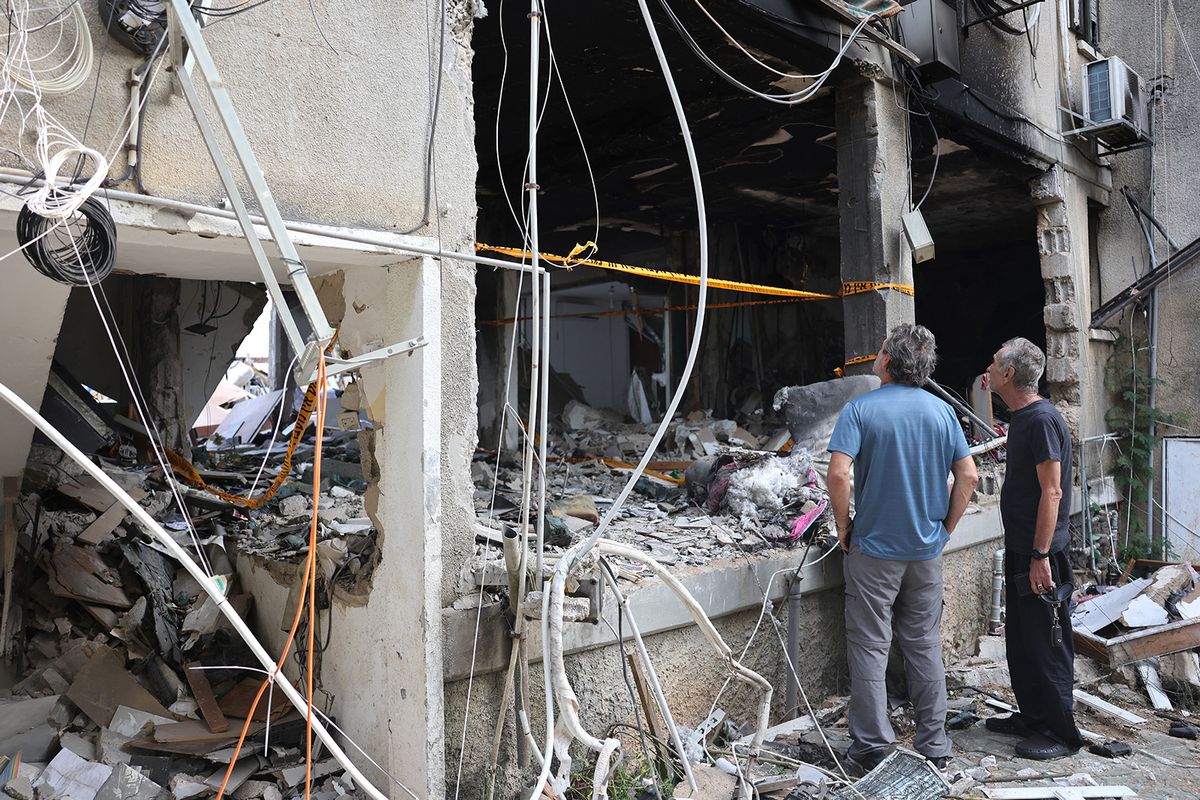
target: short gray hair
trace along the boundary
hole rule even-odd
[[[1015,337],[1005,342],[1000,348],[998,363],[1002,369],[1012,368],[1014,372],[1014,382],[1018,387],[1036,391],[1045,368],[1046,356],[1038,346],[1023,337]]]
[[[908,323],[904,323],[892,329],[881,348],[890,358],[887,369],[892,378],[899,383],[920,387],[924,385],[931,375],[937,363],[936,341],[933,334],[925,326]]]

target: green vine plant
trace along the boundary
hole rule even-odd
[[[1161,379],[1149,377],[1144,334],[1138,333],[1132,340],[1125,334],[1121,335],[1106,365],[1106,385],[1113,402],[1105,416],[1111,431],[1119,436],[1120,451],[1115,461],[1114,480],[1121,495],[1129,506],[1129,513],[1122,513],[1122,520],[1128,520],[1123,545],[1118,551],[1118,559],[1122,564],[1131,559],[1156,557],[1158,551],[1147,528],[1146,510],[1150,501],[1149,484],[1154,472],[1154,457],[1158,443],[1159,425],[1179,425],[1177,417],[1150,406],[1150,390],[1153,385],[1158,390],[1165,385]]]

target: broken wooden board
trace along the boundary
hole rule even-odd
[[[184,664],[185,676],[204,719],[213,733],[223,732],[229,730],[229,724],[218,704],[205,671],[199,663],[188,662]]]
[[[97,481],[89,476],[81,476],[76,483],[64,483],[57,487],[58,492],[71,498],[98,513],[106,512],[112,505],[114,501],[113,495]]]
[[[832,795],[833,800],[857,800],[863,797],[893,800],[937,800],[945,795],[950,787],[936,767],[920,755],[898,748],[885,758],[873,769],[855,783]]]
[[[48,585],[51,593],[56,596],[75,600],[85,603],[122,609],[128,609],[134,604],[120,586],[118,574],[108,567],[94,549],[68,544],[57,546],[47,563]]]
[[[248,714],[254,698],[263,682],[260,678],[245,678],[219,699],[218,704],[221,712],[226,716],[244,720]],[[265,721],[267,717],[268,695],[264,692],[255,710],[253,717],[254,721]],[[290,705],[285,701],[276,703],[271,711],[273,720],[286,713]]]
[[[82,544],[97,545],[109,539],[115,529],[124,519],[129,512],[121,502],[113,502],[104,512],[76,537],[75,541]],[[138,488],[134,488],[127,493],[136,501],[142,500],[147,494],[145,490]]]
[[[1141,717],[1082,690],[1076,689],[1073,693],[1075,700],[1090,708],[1118,719],[1130,725],[1137,725],[1144,724],[1147,720]]]
[[[1155,657],[1185,651],[1200,646],[1200,619],[1187,619],[1154,628],[1133,632],[1109,639],[1081,630],[1072,631],[1077,653],[1090,657],[1106,665],[1114,667]]]
[[[122,705],[167,718],[175,717],[165,708],[144,688],[133,677],[125,668],[125,659],[119,652],[102,645],[97,645],[94,653],[79,671],[66,696],[91,719],[102,727],[108,726],[118,707]]]

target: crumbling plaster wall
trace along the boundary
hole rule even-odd
[[[327,0],[304,3],[267,3],[204,29],[204,35],[279,206],[287,218],[349,226],[408,230],[422,221],[426,143],[438,52],[437,6],[376,0],[348,4]],[[171,89],[171,74],[165,67],[158,72],[146,110],[142,158],[144,186],[154,194],[214,205],[225,195],[184,97]],[[475,167],[471,113],[469,28],[474,7],[472,0],[447,2],[447,29],[438,130],[437,216],[473,215]],[[129,125],[121,120],[131,99],[125,82],[142,59],[110,38],[94,2],[84,3],[97,60],[104,53],[98,81],[66,97],[46,99],[46,107],[71,131],[102,150]],[[120,174],[125,166],[123,153],[117,153],[111,174]],[[13,114],[2,131],[11,133]]]
[[[454,793],[461,758],[461,797],[479,795],[490,760],[504,673],[492,673],[445,685],[447,797]],[[678,724],[693,727],[703,721],[728,673],[696,627],[687,627],[645,638],[647,646]],[[958,577],[946,581],[942,636],[947,661],[976,654],[977,638],[985,632],[990,605],[991,562],[1000,540],[993,538],[946,554],[944,574]],[[849,691],[845,659],[842,587],[804,594],[801,609],[801,648],[798,671],[804,688],[815,708],[827,697]],[[633,709],[621,670],[619,647],[607,646],[569,655],[566,659],[568,673],[581,705],[581,719],[588,731],[602,738],[613,723],[633,724]],[[764,622],[744,662],[774,684],[771,724],[782,720],[788,669],[781,647],[768,622]],[[496,796],[508,796],[537,771],[517,768],[510,706],[500,753]],[[714,620],[717,628],[735,653],[741,653],[758,619],[757,608]],[[752,722],[758,699],[749,689],[732,685],[718,704],[736,724]],[[540,664],[534,664],[530,698],[530,722],[534,737],[541,741],[545,735]],[[641,758],[635,735],[623,738],[628,757]],[[786,612],[780,616],[780,634],[786,639]],[[626,652],[633,652],[633,643],[626,644]],[[996,516],[995,535],[1001,530]]]
[[[1157,32],[1152,15],[1127,17],[1124,4],[1111,0],[1101,6],[1109,22],[1101,28],[1101,48],[1105,55],[1119,56],[1147,82],[1160,73],[1167,75],[1164,93],[1155,110],[1154,147],[1119,154],[1111,158],[1114,187],[1129,186],[1143,207],[1149,210],[1153,191],[1153,213],[1181,247],[1200,236],[1200,196],[1196,194],[1194,176],[1200,173],[1200,80],[1184,46],[1185,40],[1193,54],[1200,52],[1200,0],[1174,0],[1174,6],[1183,27],[1183,34],[1169,13],[1165,14],[1161,48],[1155,46]],[[1158,287],[1159,294],[1158,401],[1161,408],[1176,417],[1182,428],[1162,431],[1171,435],[1200,432],[1200,338],[1196,334],[1196,308],[1200,301],[1200,264],[1194,263]],[[1113,202],[1100,216],[1099,250],[1101,294],[1096,305],[1111,298],[1152,267],[1144,235],[1125,199],[1115,192]],[[1144,344],[1145,317],[1141,311],[1128,310],[1107,324],[1128,336],[1132,327]],[[1155,233],[1156,258],[1160,264],[1170,251],[1166,241]],[[1147,354],[1141,353],[1138,364],[1145,366]],[[1156,52],[1162,63],[1156,66]]]

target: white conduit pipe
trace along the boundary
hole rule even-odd
[[[592,750],[611,755],[606,742],[602,743],[584,730],[577,717],[578,702],[566,673],[562,637],[562,614],[566,580],[570,572],[574,554],[569,550],[559,561],[552,579],[549,594],[550,632],[549,650],[551,659],[549,664],[559,709],[558,732],[555,749],[560,758],[559,782],[569,777],[570,761],[564,758],[571,740],[562,736],[567,733]],[[768,725],[773,686],[765,678],[741,664],[699,604],[683,584],[653,558],[638,549],[609,540],[600,540],[595,549],[600,553],[614,555],[643,564],[675,594],[719,655],[727,662],[735,678],[762,690],[763,696],[755,733],[750,746],[753,755],[761,745]],[[690,785],[695,790],[695,782],[675,726],[670,717],[661,687],[655,678],[652,682],[655,695],[661,706],[675,746],[680,752],[684,769]],[[649,665],[649,657],[640,638],[635,636],[643,660]],[[571,549],[583,548],[583,544]]]
[[[687,118],[664,51],[646,1],[638,0],[639,8],[674,108],[687,156],[695,192],[699,240],[699,281],[695,323],[688,355],[676,391],[664,413],[663,418],[644,454],[620,493],[588,540],[564,555],[560,565],[573,563],[595,546],[628,497],[637,481],[643,474],[679,407],[698,356],[703,332],[707,300],[709,257],[706,210],[701,173]],[[542,768],[528,800],[537,800],[549,780],[550,756],[555,741],[549,719],[554,700],[551,683],[548,679],[545,683],[545,701],[547,712],[547,733]],[[551,592],[543,591],[541,624],[543,656],[543,664],[550,664],[549,639],[550,616],[549,605]],[[555,620],[561,628],[562,619],[561,592]],[[689,787],[696,789],[695,779],[689,779]],[[560,794],[565,787],[560,785],[554,787]],[[685,758],[685,770],[690,771]],[[555,580],[559,579],[556,569]]]
[[[421,255],[469,262],[480,265],[529,273],[540,273],[546,270],[540,267],[535,270],[532,266],[474,254],[449,251],[434,247],[427,247],[413,243],[400,243],[373,236],[336,229],[308,223],[285,221],[285,226],[289,231],[303,233],[385,249],[408,255]],[[96,194],[107,198],[170,209],[190,214],[202,214],[236,221],[236,214],[229,210],[172,199],[112,189],[99,189]],[[0,167],[0,183],[19,185],[43,186],[45,182],[24,171]],[[252,213],[248,215],[255,224],[265,224],[265,218]],[[234,235],[243,236],[240,230]],[[64,186],[67,181],[60,181]]]
[[[675,749],[684,768],[685,776],[691,786],[695,783],[687,755],[656,672],[635,619],[628,607],[627,600],[612,575],[607,570],[601,569],[624,613],[626,622],[629,626],[637,650],[647,671],[647,677],[653,694],[668,727],[672,745]],[[652,711],[647,709],[648,715]]]
[[[113,496],[181,564],[206,592],[265,669],[274,676],[274,680],[297,709],[308,712],[309,704],[282,672],[276,672],[276,663],[259,642],[230,604],[216,584],[155,520],[126,492],[110,477],[21,398],[4,384],[0,382],[0,396],[35,426]],[[312,729],[358,786],[375,800],[389,800],[388,796],[375,787],[353,763],[318,719],[314,716],[312,720]]]

